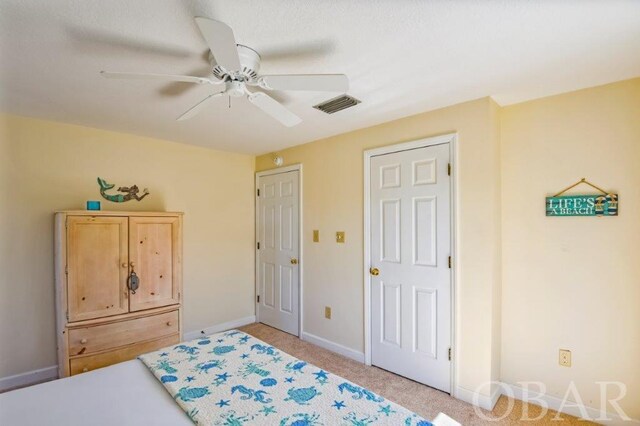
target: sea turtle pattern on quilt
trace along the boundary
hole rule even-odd
[[[199,425],[276,425],[280,426],[343,425],[355,426],[378,425],[425,426],[432,424],[408,410],[376,394],[345,379],[283,352],[250,335],[237,330],[231,330],[186,342],[138,357],[165,387],[193,422]]]

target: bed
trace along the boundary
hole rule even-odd
[[[231,330],[146,354],[137,359],[79,375],[10,392],[0,395],[0,425],[138,425],[142,424],[165,425],[219,424],[273,424],[280,425],[347,424],[351,425],[386,424],[426,425],[431,424],[410,411],[348,381],[287,354],[243,332]],[[452,424],[446,416],[440,416],[433,424]]]

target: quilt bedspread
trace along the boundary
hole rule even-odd
[[[432,424],[408,410],[378,395],[347,380],[281,351],[252,336],[237,330],[211,335],[143,355],[139,358],[165,387],[189,417],[198,425],[269,425],[292,426],[319,425],[389,425],[424,426]]]

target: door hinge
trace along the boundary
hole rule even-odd
[[[68,309],[65,313],[66,317],[67,322],[69,320],[69,316]]]
[[[260,189],[257,189],[257,195],[259,198],[260,194]]]
[[[260,295],[257,295],[257,303],[260,303]]]
[[[448,175],[451,176],[452,167],[450,162],[449,164],[448,162],[447,171]]]
[[[65,265],[65,274],[68,275],[68,265]]]
[[[257,242],[257,248],[259,251],[260,247],[260,242]]]
[[[448,267],[451,268],[452,266],[452,258],[450,255],[448,258]]]
[[[452,351],[451,347],[449,347],[448,352],[448,360],[451,361],[452,359]]]

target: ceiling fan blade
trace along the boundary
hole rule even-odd
[[[115,72],[100,71],[100,73],[103,77],[113,79],[128,79],[151,80],[159,80],[181,82],[200,84],[212,84],[219,83],[208,78],[192,76],[175,75],[163,74],[141,73]]]
[[[275,119],[287,127],[291,127],[299,124],[302,120],[277,101],[266,94],[261,92],[255,92],[248,95],[248,98],[250,102]]]
[[[342,74],[308,74],[306,75],[265,75],[260,78],[262,87],[273,90],[290,90],[313,91],[348,92],[349,86],[348,76]]]
[[[212,100],[223,95],[225,92],[218,92],[220,93],[215,93],[208,96],[188,110],[175,120],[179,121],[186,120],[193,117],[197,114]]]
[[[195,20],[217,63],[223,67],[228,71],[237,71],[241,69],[237,46],[232,29],[227,25],[218,21],[202,17],[196,17]]]

